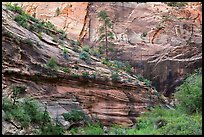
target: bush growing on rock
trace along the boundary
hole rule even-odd
[[[5,119],[8,121],[13,121],[14,123],[19,122],[21,127],[26,129],[35,124],[36,129],[36,133],[33,134],[48,135],[61,135],[65,132],[64,131],[62,127],[58,125],[53,125],[55,124],[51,123],[51,119],[46,109],[43,111],[39,109],[39,106],[37,101],[33,99],[29,98],[24,98],[23,101],[19,102],[17,102],[15,106],[14,106],[9,98],[4,98],[3,101],[3,109],[5,113]]]
[[[57,70],[57,63],[55,58],[50,58],[50,61],[49,59],[46,65],[47,67],[55,70],[56,68]]]
[[[178,107],[182,110],[189,114],[197,112],[202,112],[202,69],[198,69],[192,74],[187,77],[184,82],[177,90],[178,90],[175,94],[175,96],[178,100],[179,102]]]
[[[66,121],[75,122],[81,121],[81,120],[85,119],[85,115],[84,112],[79,110],[74,109],[72,110],[71,111],[67,113],[63,113],[63,117],[64,117]]]
[[[112,81],[116,82],[120,80],[120,78],[118,72],[113,72],[112,71],[111,76]]]
[[[79,56],[79,58],[83,60],[87,63],[91,62],[90,61],[89,53],[85,52],[86,51],[82,51]]]
[[[88,45],[86,45],[82,47],[82,51],[89,53],[90,53],[90,49]]]
[[[83,78],[88,79],[89,77],[89,72],[83,72],[82,75]]]
[[[176,7],[182,7],[187,5],[189,3],[185,2],[167,2],[168,7],[169,6]]]

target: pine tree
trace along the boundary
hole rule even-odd
[[[99,33],[101,34],[98,40],[98,42],[102,43],[105,47],[105,52],[107,58],[108,55],[108,50],[110,50],[112,49],[108,46],[114,46],[114,43],[110,41],[114,39],[113,34],[113,26],[110,19],[107,14],[106,11],[101,11],[98,13],[98,17],[100,21],[103,21],[103,23],[102,27],[99,28]]]

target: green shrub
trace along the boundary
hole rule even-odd
[[[116,82],[120,80],[120,78],[118,72],[113,72],[112,71],[111,76],[112,81]]]
[[[63,48],[63,54],[68,54],[68,50],[65,48]]]
[[[78,47],[76,46],[74,46],[73,49],[73,51],[79,53],[80,51]]]
[[[92,79],[96,79],[96,73],[92,73],[92,75],[90,76]]]
[[[72,110],[71,111],[67,113],[63,113],[63,117],[64,117],[66,121],[75,122],[77,122],[85,119],[85,113],[79,110],[74,109]]]
[[[84,79],[88,79],[89,77],[89,72],[84,72],[83,71],[82,76]]]
[[[75,41],[71,40],[70,44],[74,46],[75,45],[80,46],[80,42],[79,41]]]
[[[62,70],[63,71],[66,73],[70,73],[71,71],[69,68],[65,67],[63,67]]]
[[[57,69],[57,63],[55,58],[51,58],[47,63],[46,66],[49,68],[53,69]]]
[[[12,5],[11,3],[8,3],[4,5],[8,8],[7,9],[18,13],[21,14],[25,13],[22,8],[17,5],[19,4],[14,4]]]
[[[37,134],[40,135],[63,135],[65,132],[63,128],[59,125],[58,124],[54,125],[50,123],[46,124],[45,126],[41,127]]]
[[[82,51],[89,53],[90,51],[90,49],[88,45],[86,45],[82,47]]]
[[[178,87],[176,94],[175,92],[175,97],[178,99],[179,103],[178,107],[182,110],[189,114],[197,112],[202,112],[202,71],[203,70],[199,69],[192,74],[187,77],[182,85]]]
[[[33,46],[33,42],[28,38],[24,40],[24,43],[29,45],[32,46]]]
[[[22,86],[13,86],[12,90],[12,94],[11,98],[13,99],[13,105],[17,104],[16,103],[16,100],[19,96],[20,94],[25,93],[25,91],[26,87]]]
[[[64,40],[67,36],[66,32],[64,30],[60,30],[58,31],[60,34],[59,38],[62,40]]]
[[[131,66],[129,62],[125,62],[125,67],[126,65],[125,70],[127,73],[131,73],[132,71],[131,70]]]
[[[3,98],[2,110],[3,109],[5,111],[11,111],[14,107],[11,100],[7,98]]]
[[[16,15],[14,19],[17,23],[18,25],[23,27],[27,29],[28,29],[28,22],[27,24],[28,20],[25,16],[21,15]]]
[[[20,121],[21,126],[25,128],[27,128],[29,125],[31,121],[31,117],[27,114],[27,110],[20,108],[22,107],[18,107],[14,110],[13,108],[12,112],[11,112],[14,118],[14,120],[18,121],[19,123]]]
[[[168,7],[169,6],[176,7],[182,7],[187,5],[187,2],[167,2]]]
[[[88,53],[84,51],[83,51],[79,54],[79,58],[83,60],[87,63],[91,62],[90,61],[89,53]]]
[[[81,76],[77,74],[75,74],[71,75],[75,78],[79,78]]]
[[[138,74],[136,76],[138,80],[144,82],[145,85],[147,86],[151,86],[151,84],[152,84],[150,80],[144,78],[142,75]]]
[[[21,107],[25,110],[26,110],[26,113],[30,116],[32,124],[33,123],[37,123],[35,124],[40,123],[41,123],[43,119],[46,119],[44,118],[43,117],[44,113],[39,111],[39,106],[37,102],[37,101],[34,100],[30,98],[26,98],[22,104],[21,103]]]
[[[202,134],[202,125],[201,120],[202,122],[202,116],[200,115],[191,116],[184,114],[180,111],[176,109],[177,110],[171,110],[159,107],[155,107],[155,108],[153,111],[144,113],[143,115],[137,118],[136,128],[134,129],[130,129],[126,130],[126,134],[131,135],[178,135],[195,135]],[[159,123],[157,122],[160,121]]]
[[[115,68],[123,69],[125,66],[123,62],[116,60],[114,60],[113,65]]]
[[[17,96],[21,94],[25,93],[26,87],[24,86],[13,86],[12,90],[13,94],[13,96]]]
[[[113,63],[110,62],[109,59],[105,58],[106,59],[102,59],[102,64],[104,64],[108,66],[109,67],[113,66]]]
[[[80,129],[82,133],[83,130],[84,135],[103,135],[103,131],[104,133],[103,129],[100,124],[96,123],[94,124],[88,124],[88,126],[87,126],[82,129]]]

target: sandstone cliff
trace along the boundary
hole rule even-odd
[[[101,24],[97,17],[97,13],[102,10],[105,10],[110,17],[113,23],[113,27],[115,38],[114,44],[115,42],[118,51],[117,54],[112,54],[113,58],[121,60],[126,60],[130,61],[132,66],[134,67],[135,73],[140,73],[152,81],[157,90],[165,93],[169,87],[167,84],[169,71],[171,70],[173,74],[173,82],[183,78],[188,73],[201,66],[202,62],[201,51],[202,35],[201,31],[202,27],[202,3],[198,2],[189,2],[188,5],[180,8],[167,6],[167,4],[159,2],[149,2],[145,3],[129,2],[83,2],[76,3],[74,2],[50,3],[27,2],[23,2],[18,4],[23,7],[26,12],[40,19],[48,20],[57,26],[58,28],[63,29],[67,32],[69,38],[82,42],[85,41],[89,41],[90,45],[99,45],[96,41],[99,36],[98,30]],[[190,61],[180,61],[173,59],[162,61],[161,57],[166,53],[171,54],[180,59],[190,59]],[[196,60],[191,60],[195,54],[191,52],[183,57],[179,54],[187,54],[186,51],[180,48],[187,45],[187,50],[191,50],[192,45],[200,57],[194,57]],[[175,66],[170,68],[168,64],[175,64]],[[176,83],[169,85],[175,87]],[[175,51],[179,50],[179,52]]]
[[[27,29],[18,24],[13,19],[20,14],[9,10],[3,5],[2,10],[2,62],[3,60],[2,69],[2,91],[3,97],[10,97],[12,87],[18,85],[26,87],[26,94],[34,97],[40,101],[43,104],[48,106],[48,110],[54,119],[56,117],[56,113],[61,114],[69,111],[74,108],[79,108],[85,111],[90,117],[99,119],[104,125],[117,124],[129,126],[133,125],[136,121],[136,117],[147,110],[147,107],[155,105],[158,101],[155,90],[147,86],[136,78],[121,70],[118,70],[118,75],[121,79],[114,82],[111,76],[115,70],[107,67],[106,65],[102,64],[100,59],[90,55],[90,63],[80,59],[81,47],[75,44],[70,40],[66,38],[61,39],[62,34],[44,26],[44,28],[36,32],[37,28],[33,30]],[[35,24],[40,22],[33,19],[26,22],[28,26],[37,25]],[[55,59],[56,63],[55,65],[49,65],[50,59]],[[43,29],[47,30],[45,34]]]

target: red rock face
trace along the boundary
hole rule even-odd
[[[47,21],[49,21],[55,25],[58,29],[62,29],[63,30],[68,34],[68,38],[76,40],[80,40],[81,39],[86,35],[87,31],[88,21],[86,17],[87,14],[88,2],[40,2],[20,2],[19,5],[22,6],[25,11],[26,12],[31,15],[35,16],[36,18],[41,19]]]
[[[100,120],[104,125],[118,124],[126,126],[130,126],[134,124],[136,120],[136,117],[146,110],[146,106],[152,105],[155,103],[152,104],[147,103],[150,101],[144,100],[145,96],[148,96],[147,90],[144,90],[139,93],[135,94],[134,90],[130,91],[117,89],[116,90],[112,89],[107,90],[98,88],[85,88],[81,89],[77,88],[73,88],[64,86],[57,86],[57,91],[62,94],[70,94],[70,93],[77,97],[82,107],[92,118],[96,118]]]
[[[158,103],[158,98],[154,89],[145,85],[144,82],[139,81],[135,76],[132,76],[124,71],[118,70],[119,81],[114,81],[110,78],[113,72],[105,65],[101,63],[101,60],[90,55],[90,59],[91,63],[88,63],[79,58],[80,53],[74,50],[70,40],[66,39],[63,39],[64,44],[63,48],[59,43],[53,41],[53,37],[43,33],[40,39],[36,32],[27,29],[17,24],[11,17],[16,16],[12,11],[8,11],[3,5],[2,10],[2,54],[3,52],[2,75],[3,79],[2,84],[3,89],[2,90],[3,97],[10,97],[12,93],[12,87],[18,85],[27,87],[25,95],[31,96],[48,105],[51,115],[56,115],[58,111],[61,113],[70,111],[72,109],[80,108],[93,118],[99,119],[104,125],[118,124],[126,126],[130,126],[134,124],[138,116],[146,111],[148,106],[150,107]],[[57,66],[55,69],[48,65],[52,57]],[[62,53],[65,47],[70,55],[68,59],[64,57]],[[70,70],[70,72],[66,72],[61,68],[66,68]],[[85,71],[90,75],[83,76]],[[91,76],[95,73],[95,78]],[[57,39],[59,35],[55,35]]]

